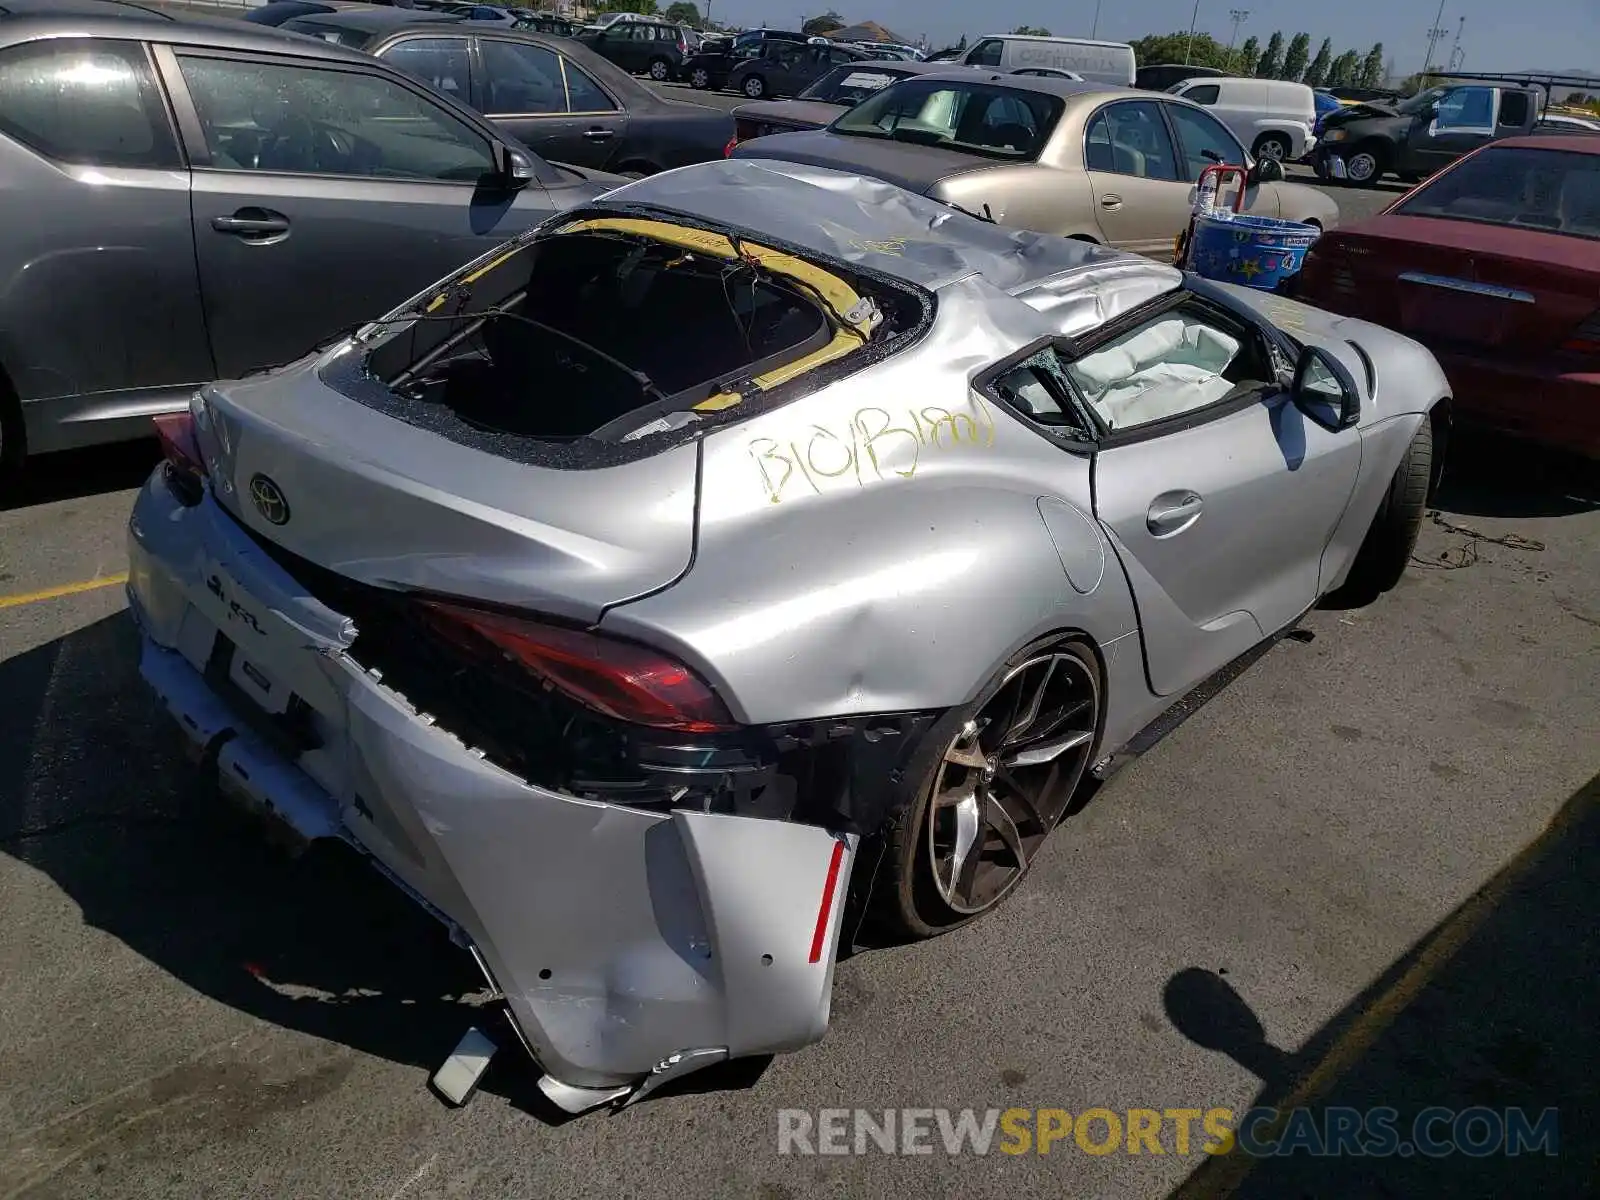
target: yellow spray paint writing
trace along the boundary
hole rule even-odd
[[[798,478],[819,496],[832,481],[851,479],[859,486],[893,477],[910,480],[927,454],[992,447],[996,433],[993,417],[984,406],[974,404],[958,411],[935,406],[898,410],[868,405],[855,411],[845,429],[815,424],[787,441],[764,437],[752,438],[746,448],[757,468],[769,502],[778,503]]]

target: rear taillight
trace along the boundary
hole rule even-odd
[[[207,472],[194,429],[192,414],[185,412],[156,416],[154,421],[164,460],[164,472],[167,485],[175,497],[188,508],[198,505],[203,498]]]
[[[726,144],[724,148],[724,157],[730,159],[739,143],[740,139],[736,133]]]
[[[1562,348],[1568,351],[1587,354],[1600,354],[1600,310],[1598,310],[1575,329],[1563,343]]]
[[[735,728],[735,723],[715,693],[686,666],[649,647],[510,615],[431,600],[422,602],[422,612],[442,635],[473,650],[473,642],[486,643],[581,704],[608,716],[638,725],[689,732],[714,732]]]

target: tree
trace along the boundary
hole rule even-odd
[[[645,15],[655,15],[659,12],[656,0],[604,0],[595,5],[594,13],[615,12],[630,12]]]
[[[1331,38],[1324,38],[1315,56],[1306,70],[1303,79],[1304,83],[1314,88],[1326,86],[1331,65],[1332,51]]]
[[[1285,56],[1282,70],[1278,77],[1290,81],[1300,81],[1305,71],[1309,56],[1310,40],[1308,34],[1302,32],[1295,35],[1289,43]]]
[[[1255,73],[1257,77],[1270,79],[1279,78],[1283,67],[1283,59],[1284,43],[1282,33],[1276,31],[1270,36],[1265,50],[1258,61]]]
[[[665,18],[672,23],[698,28],[702,23],[702,17],[696,4],[685,0],[678,0],[670,4],[665,11]]]
[[[1255,74],[1257,64],[1260,58],[1260,47],[1258,38],[1253,35],[1247,38],[1235,55],[1234,61],[1229,69],[1235,71],[1238,75],[1247,77]]]
[[[831,10],[805,21],[802,26],[802,32],[808,36],[822,36],[830,32],[844,27],[845,23],[836,11]]]
[[[1384,46],[1378,42],[1371,48],[1362,61],[1357,76],[1356,85],[1367,88],[1375,88],[1381,86],[1385,73]]]
[[[1334,59],[1328,71],[1327,84],[1331,87],[1351,86],[1358,83],[1361,66],[1360,54],[1353,49],[1349,49]]]
[[[1050,30],[1043,27],[1038,27],[1022,25],[1011,31],[1013,35],[1047,37],[1051,36]]]
[[[1186,61],[1193,65],[1213,67],[1224,70],[1229,69],[1229,52],[1226,45],[1218,42],[1207,33],[1195,33],[1191,53],[1188,31],[1182,31],[1164,35],[1151,35],[1130,42],[1135,52],[1137,61],[1142,64],[1180,64]]]

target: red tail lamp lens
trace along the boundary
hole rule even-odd
[[[513,616],[434,601],[422,601],[423,608],[440,632],[459,641],[461,634],[476,635],[580,703],[619,720],[647,726],[691,732],[711,732],[732,729],[736,725],[715,693],[686,666],[648,647]]]
[[[207,472],[195,433],[193,417],[187,412],[160,415],[153,419],[165,464],[166,483],[173,494],[184,506],[194,507],[203,497]]]

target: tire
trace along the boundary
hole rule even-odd
[[[1377,185],[1388,169],[1388,153],[1381,147],[1370,143],[1358,146],[1344,158],[1346,169],[1346,182],[1359,187],[1372,187]]]
[[[1056,636],[1027,646],[996,672],[972,702],[948,713],[930,730],[915,789],[885,829],[884,875],[878,882],[873,900],[877,922],[898,937],[926,938],[966,925],[998,907],[1025,878],[1038,851],[1065,813],[1096,753],[1104,708],[1102,675],[1096,655],[1084,641]],[[1073,744],[1046,762],[997,766],[996,759],[1013,758],[1023,750],[1040,754],[1065,741]],[[958,846],[965,814],[977,836],[963,857]],[[1033,721],[1017,721],[1018,713],[1030,711],[1024,698],[1036,691],[1041,695]],[[998,745],[1007,735],[995,732],[1007,726],[1023,728],[1016,742]],[[972,791],[958,803],[935,805],[935,795],[957,796]],[[961,862],[971,863],[972,876],[962,895]],[[1005,820],[986,816],[990,804],[1001,810]],[[1031,801],[1022,799],[1024,789],[1036,793]],[[949,846],[948,862],[940,849]]]
[[[691,87],[697,90],[707,90],[711,83],[709,72],[704,68],[696,68],[690,73],[689,80]]]
[[[1434,442],[1431,418],[1425,418],[1406,450],[1375,515],[1344,584],[1329,596],[1329,600],[1346,607],[1368,605],[1399,583],[1413,554],[1425,513],[1433,466]]]
[[[0,372],[0,492],[15,481],[21,470],[26,456],[26,433],[20,405],[3,372]]]
[[[672,73],[671,64],[666,59],[656,58],[648,63],[647,73],[652,80],[659,83],[668,81]]]
[[[1254,154],[1257,159],[1273,159],[1281,164],[1289,162],[1292,149],[1290,142],[1283,135],[1269,133],[1261,136],[1255,143]]]
[[[740,89],[743,95],[752,100],[759,100],[765,97],[767,93],[767,86],[763,77],[753,74],[748,76],[741,82]]]

